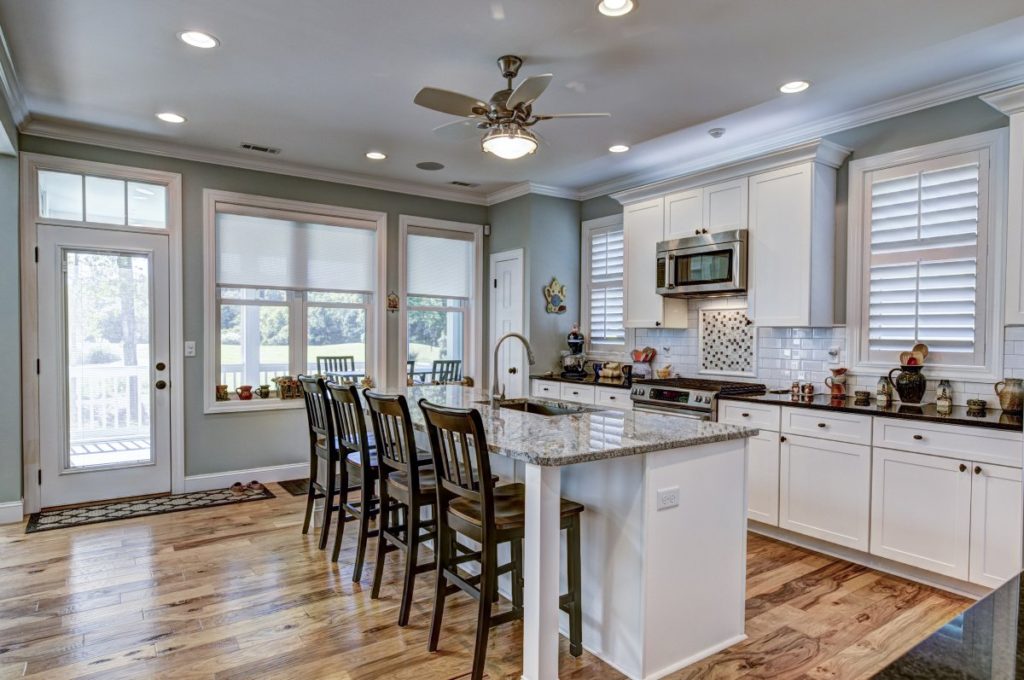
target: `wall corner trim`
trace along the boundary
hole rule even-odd
[[[1023,84],[985,94],[980,97],[983,101],[997,110],[1007,115],[1011,115],[1024,112],[1024,84]]]
[[[21,523],[24,519],[23,504],[22,500],[0,503],[0,525],[17,523]]]

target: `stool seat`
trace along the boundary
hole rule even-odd
[[[420,490],[421,494],[433,494],[436,490],[436,479],[433,467],[429,465],[424,465],[419,468],[418,474]],[[407,474],[401,471],[396,471],[388,474],[388,481],[389,485],[407,493],[409,490],[409,482]]]
[[[494,488],[494,515],[495,525],[500,529],[520,528],[525,526],[525,486],[521,484],[511,484]],[[449,512],[468,522],[482,527],[482,515],[480,503],[464,498],[459,498],[451,501],[449,505]],[[563,518],[583,512],[584,508],[582,504],[563,498],[560,502],[560,514]]]

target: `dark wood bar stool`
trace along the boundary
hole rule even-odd
[[[341,459],[340,474],[340,489],[358,488],[360,492],[359,501],[351,502],[346,492],[341,494],[332,560],[338,562],[345,524],[350,521],[358,521],[357,547],[352,577],[353,582],[360,582],[364,565],[367,541],[370,536],[378,536],[378,529],[370,529],[370,522],[379,514],[379,501],[375,489],[378,477],[378,468],[374,437],[368,434],[363,409],[357,388],[353,385],[343,385],[333,382],[327,382],[326,387],[330,396],[329,405]]]
[[[376,442],[379,471],[379,496],[380,510],[378,543],[371,598],[379,598],[385,557],[388,552],[399,550],[404,553],[404,578],[398,625],[407,626],[413,595],[416,575],[435,569],[435,562],[417,563],[418,547],[425,541],[434,539],[436,518],[433,511],[436,496],[434,474],[429,458],[421,457],[418,452],[407,402],[404,396],[378,394],[365,390],[364,396],[370,412]],[[429,518],[423,519],[422,508],[430,508]]]
[[[490,468],[488,448],[479,411],[441,407],[421,399],[419,405],[426,420],[437,484],[437,573],[434,604],[428,647],[431,652],[437,650],[446,597],[461,590],[476,598],[479,604],[472,679],[479,680],[483,677],[489,628],[522,617],[522,545],[525,535],[525,486],[518,484],[495,487]],[[581,565],[580,558],[580,516],[584,508],[581,504],[561,499],[561,528],[568,532],[568,593],[560,598],[559,607],[570,615],[570,651],[573,656],[582,655]],[[497,615],[491,613],[498,575],[512,571],[513,589],[513,610]],[[468,555],[458,553],[458,533],[480,544],[480,552]],[[512,561],[505,566],[497,563],[497,545],[511,543]],[[471,559],[480,560],[480,575],[467,576],[458,567]]]

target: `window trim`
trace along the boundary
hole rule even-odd
[[[463,312],[466,316],[465,331],[468,336],[464,344],[467,356],[463,361],[463,376],[472,377],[478,385],[483,384],[483,312],[484,308],[483,243],[484,227],[480,224],[465,223],[401,214],[399,218],[398,288],[399,292],[397,363],[390,368],[396,384],[405,384],[408,343],[407,243],[410,229],[419,230],[455,231],[470,234],[472,238],[474,262],[471,293]]]
[[[987,171],[987,201],[984,229],[987,245],[985,256],[979,259],[979,277],[985,280],[984,307],[978,309],[984,336],[982,347],[984,363],[978,366],[929,364],[926,370],[929,378],[982,382],[1002,380],[1004,327],[1006,216],[1008,136],[1006,127],[989,131],[856,160],[850,163],[847,248],[847,344],[851,371],[860,374],[883,374],[898,364],[896,358],[891,362],[870,361],[864,335],[867,297],[865,284],[868,274],[870,225],[865,223],[870,195],[865,180],[867,173],[969,152],[987,152],[989,160]]]
[[[368,358],[367,365],[368,372],[378,384],[384,384],[386,364],[386,299],[387,213],[301,201],[208,189],[203,189],[203,301],[204,305],[203,356],[203,401],[205,414],[295,409],[304,408],[303,399],[282,400],[278,399],[217,402],[215,396],[218,365],[219,302],[216,278],[216,216],[218,205],[227,205],[246,214],[283,219],[317,220],[322,223],[361,227],[375,230],[376,267],[375,286],[368,308],[370,316],[367,320],[367,328],[372,328],[373,340],[367,347]],[[297,321],[301,323],[303,343],[306,335],[306,322],[304,318]],[[290,344],[290,358],[294,358],[297,349]],[[285,302],[291,310],[291,299]],[[352,225],[353,220],[364,225]],[[290,325],[297,323],[290,319]]]
[[[590,339],[590,311],[589,302],[591,294],[590,277],[591,268],[589,242],[590,236],[593,231],[610,227],[624,227],[624,216],[620,213],[582,222],[581,227],[580,266],[581,298],[580,327],[586,338],[585,353],[591,358],[601,360],[621,360],[627,346],[629,329],[624,327],[624,337],[622,345],[603,344],[599,349],[595,350]],[[623,288],[625,296],[625,272],[623,278]]]

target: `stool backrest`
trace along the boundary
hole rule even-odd
[[[493,495],[494,485],[491,473],[487,442],[480,413],[475,409],[458,409],[435,405],[424,399],[418,403],[426,422],[437,482],[439,515],[446,509],[453,496],[464,498],[480,504],[484,527],[494,525]]]
[[[459,382],[462,378],[462,360],[434,360],[432,366],[432,373],[431,378],[433,382],[438,383]]]
[[[356,386],[352,385],[342,385],[335,382],[326,382],[326,388],[330,395],[330,411],[339,446],[347,453],[356,451],[360,453],[360,459],[364,470],[368,470],[370,466],[369,446],[368,433],[362,406]]]
[[[344,355],[346,356],[323,356],[317,357],[317,369],[319,374],[324,375],[333,372],[355,371],[355,363],[354,356]]]
[[[404,396],[375,393],[367,389],[363,394],[370,412],[376,446],[380,477],[384,480],[390,472],[400,472],[406,474],[411,494],[418,494],[420,489],[419,481],[415,437],[408,405]]]
[[[329,413],[328,396],[325,381],[321,378],[300,375],[298,378],[302,386],[311,438],[312,442],[316,448],[329,453],[332,457],[336,452],[336,447],[333,423]]]

